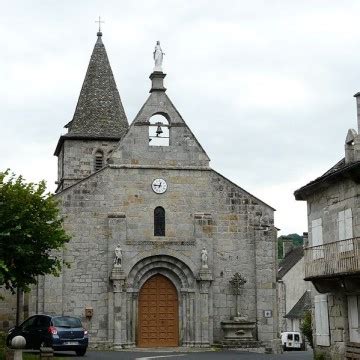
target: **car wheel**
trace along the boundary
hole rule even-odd
[[[81,349],[75,350],[76,354],[76,355],[80,356],[84,356],[86,352],[87,349],[85,348],[86,349]]]

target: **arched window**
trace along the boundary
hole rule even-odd
[[[104,158],[103,152],[101,150],[97,150],[95,154],[94,165],[94,170],[96,171],[100,170],[103,166]]]
[[[165,211],[163,207],[156,207],[154,211],[154,236],[165,236]]]
[[[162,115],[158,114],[156,114],[149,119],[149,145],[152,146],[169,146],[169,123],[167,119]]]

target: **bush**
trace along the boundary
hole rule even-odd
[[[318,352],[320,353],[316,353],[314,357],[314,360],[326,360],[326,357],[324,353]]]
[[[313,347],[313,339],[312,322],[311,311],[309,310],[307,311],[306,311],[301,324],[300,329],[306,338],[312,349]],[[317,359],[320,360],[321,360],[321,358]]]

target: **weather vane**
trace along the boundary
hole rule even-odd
[[[100,16],[99,15],[99,20],[95,21],[95,22],[99,24],[99,32],[101,32],[101,23],[105,23],[106,22],[102,21]]]

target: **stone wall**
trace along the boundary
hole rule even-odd
[[[324,243],[334,242],[339,240],[338,223],[338,212],[342,211],[348,208],[352,208],[353,224],[353,236],[356,237],[360,235],[360,200],[358,194],[360,190],[360,186],[350,179],[348,180],[344,180],[326,188],[325,190],[318,192],[307,199],[308,205],[309,243],[311,247],[312,242],[311,235],[311,221],[322,217],[323,239]]]
[[[111,155],[118,141],[84,140],[65,140],[61,150],[58,155],[58,181],[61,183],[60,190],[72,185],[84,178],[95,172],[95,153],[99,150],[103,152],[104,156],[104,166],[107,162],[107,160]]]
[[[203,247],[207,249],[209,256],[209,267],[213,277],[209,294],[209,311],[213,336],[210,341],[219,341],[222,335],[220,322],[235,314],[234,296],[228,282],[236,271],[248,278],[239,300],[240,310],[252,320],[258,320],[257,337],[268,343],[277,336],[277,318],[275,282],[276,236],[273,226],[273,210],[265,204],[212,170],[135,168],[115,168],[106,168],[73,187],[69,188],[58,195],[65,218],[65,228],[73,238],[64,253],[64,259],[71,264],[71,269],[64,268],[62,277],[46,281],[45,301],[41,300],[45,311],[81,316],[85,322],[84,311],[87,306],[94,307],[94,316],[87,324],[93,341],[100,342],[112,341],[113,335],[111,320],[113,289],[109,279],[111,275],[114,243],[120,243],[124,253],[123,270],[126,277],[136,262],[148,257],[164,254],[180,260],[196,275],[200,270],[200,254]],[[163,206],[166,212],[166,237],[155,237],[153,233],[153,211],[156,206]],[[161,177],[168,182],[168,190],[162,195],[155,194],[151,189],[152,180]],[[121,214],[121,223],[116,234],[111,235],[108,218],[113,214]],[[195,318],[200,316],[200,284],[195,284]],[[269,317],[265,317],[265,310],[270,310]]]
[[[338,219],[338,213],[348,208],[352,208],[352,225],[353,237],[360,236],[360,205],[358,193],[360,188],[355,182],[349,179],[340,181],[311,196],[308,201],[309,246],[312,242],[311,225],[311,221],[322,217],[322,222],[323,240],[324,244],[339,240]],[[345,355],[345,348],[349,340],[348,335],[348,324],[347,305],[345,291],[339,291],[328,294],[328,306],[330,334],[330,347],[316,346],[316,351],[327,355],[329,359],[344,359]]]

